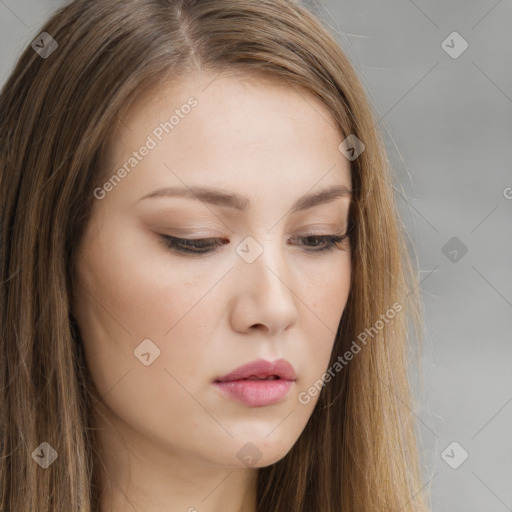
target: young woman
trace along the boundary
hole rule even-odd
[[[0,257],[1,507],[1,511],[290,512],[422,512],[427,511],[408,375],[408,318],[421,338],[418,288],[393,196],[390,169],[363,86],[333,36],[299,3],[289,0],[75,0],[57,12],[22,55],[2,91],[0,101]]]

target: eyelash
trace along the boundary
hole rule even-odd
[[[160,235],[162,241],[167,248],[180,253],[198,255],[215,252],[212,248],[220,245],[216,243],[212,243],[212,241],[217,241],[222,239],[216,238],[190,239],[179,238],[166,235]],[[337,248],[341,249],[341,246],[348,237],[348,233],[343,234],[321,235],[316,235],[312,233],[308,233],[301,237],[295,237],[294,239],[299,238],[303,240],[312,239],[322,240],[327,245],[318,249],[307,248],[305,252],[314,253],[321,253],[331,251]]]

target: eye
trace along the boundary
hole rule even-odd
[[[306,251],[316,253],[333,250],[333,249],[337,248],[341,249],[344,242],[348,237],[348,233],[342,234],[318,235],[310,233],[300,237],[292,238],[292,240],[300,239],[306,247]]]
[[[160,235],[164,243],[168,248],[177,252],[202,255],[203,254],[213,252],[215,247],[222,246],[225,240],[218,238],[190,239],[181,238],[165,235]]]
[[[229,242],[228,240],[217,238],[189,239],[180,238],[167,235],[160,235],[162,241],[167,248],[175,252],[192,255],[201,255],[215,252],[215,249]],[[312,233],[308,233],[302,236],[289,239],[293,241],[299,240],[304,247],[306,252],[313,253],[319,253],[334,250],[335,248],[342,249],[344,241],[349,237],[349,233],[339,234],[319,235]]]

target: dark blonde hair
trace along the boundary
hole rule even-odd
[[[373,333],[354,359],[322,389],[309,423],[287,455],[276,463],[258,470],[258,512],[422,512],[427,511],[408,374],[408,319],[412,319],[417,339],[421,343],[421,308],[416,279],[393,195],[392,174],[368,99],[354,69],[332,35],[306,8],[291,0],[75,0],[55,13],[42,29],[57,41],[58,47],[46,60],[28,46],[2,89],[0,100],[0,323],[1,446],[0,469],[1,511],[93,512],[99,504],[98,465],[101,460],[91,415],[97,397],[86,365],[78,328],[69,310],[74,294],[74,256],[94,201],[93,191],[106,169],[106,158],[114,126],[142,89],[166,81],[177,81],[192,70],[233,70],[271,75],[292,87],[312,93],[328,107],[343,136],[355,135],[366,148],[351,164],[353,191],[350,208],[352,263],[352,283],[346,307],[337,330],[330,367],[364,331]],[[58,460],[44,471],[32,460],[31,452],[45,440],[58,452]],[[402,307],[390,322],[382,322],[382,315],[396,303]],[[380,318],[383,328],[373,327]]]

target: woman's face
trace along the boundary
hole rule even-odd
[[[351,270],[348,240],[332,247],[326,235],[343,234],[347,228],[350,196],[339,191],[351,188],[350,163],[338,149],[343,139],[327,109],[312,96],[282,84],[232,75],[196,74],[173,86],[162,85],[140,96],[121,120],[112,144],[106,179],[96,191],[92,215],[80,244],[76,266],[79,287],[73,307],[92,377],[105,405],[106,415],[132,449],[218,467],[266,466],[282,458],[295,443],[311,415],[318,396],[303,404],[297,397],[312,386],[327,369],[335,335],[349,293]],[[253,380],[281,372],[280,367],[249,367],[246,373],[221,384],[216,381],[241,366],[257,360],[287,360],[296,376],[283,372],[279,380]],[[337,187],[338,193],[318,196],[321,191]],[[173,246],[166,236],[187,240]],[[171,196],[170,189],[183,191]]]

